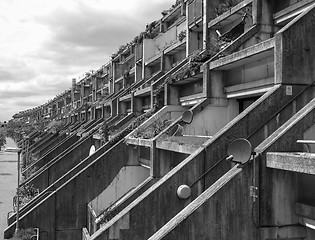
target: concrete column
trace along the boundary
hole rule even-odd
[[[199,48],[198,44],[199,40],[198,32],[193,31],[189,30],[188,32],[187,30],[187,37],[186,35],[187,43],[186,41],[187,47],[187,56],[193,52],[199,49]]]
[[[138,64],[136,64],[135,69],[135,81],[137,82],[142,79],[142,64],[140,63]]]
[[[173,56],[167,55],[162,56],[164,57],[164,62],[162,70],[165,70],[165,72],[171,69],[172,67],[172,62],[173,64],[172,57]]]
[[[135,165],[140,165],[139,159],[140,157],[140,146],[135,148],[134,146],[130,145],[128,147],[128,165],[134,166]]]
[[[205,96],[205,97],[209,98],[211,94],[210,89],[211,91],[210,84],[211,79],[210,76],[210,70],[209,63],[206,63],[203,67],[203,93]]]
[[[107,111],[107,107],[104,106],[103,111],[104,111],[103,116],[105,120],[109,118],[111,114],[111,112]]]
[[[144,70],[144,78],[147,79],[152,75],[152,72],[151,67],[146,66]]]
[[[209,32],[208,23],[210,20],[210,0],[204,0],[203,3],[203,50],[211,48],[210,47],[210,41]]]
[[[223,73],[223,72],[224,71],[210,71],[210,79],[211,79],[208,86],[210,87],[210,90],[208,90],[210,93],[210,97],[215,98],[226,98],[226,96],[224,93]]]
[[[127,80],[125,76],[123,76],[122,83],[122,88],[125,88],[127,84]]]
[[[266,0],[253,0],[253,6],[252,10],[253,24],[255,24],[259,26],[258,36],[259,40],[259,41],[263,41],[273,36],[275,29],[274,31],[273,21],[273,17],[274,1]]]
[[[117,116],[118,112],[118,103],[117,99],[113,99],[115,100],[112,100],[111,105],[111,115],[113,116]]]
[[[141,98],[137,97],[135,97],[133,91],[131,94],[131,112],[134,113],[141,113],[141,109],[142,105],[141,102]]]
[[[169,85],[171,84],[166,84],[164,88],[165,88],[164,93],[164,99],[165,105],[180,105],[180,97],[179,86]]]
[[[160,167],[159,165],[160,173],[160,177],[161,177],[167,174],[171,169],[171,153],[170,151],[158,150],[159,152],[159,159]]]
[[[156,147],[156,140],[152,140],[151,142],[150,153],[150,176],[155,177],[160,177],[160,171],[159,152]]]
[[[118,109],[118,114],[126,114],[127,112],[127,104],[124,102],[117,101],[118,103],[118,107],[119,111]]]

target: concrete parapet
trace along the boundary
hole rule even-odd
[[[160,228],[192,201],[206,188],[210,186],[219,178],[231,168],[230,164],[225,162],[220,164],[215,172],[204,179],[198,179],[205,171],[215,164],[226,155],[226,150],[229,143],[237,137],[247,137],[257,129],[263,127],[263,123],[265,122],[291,100],[298,93],[297,88],[292,96],[285,96],[285,87],[275,86],[271,91],[266,94],[228,124],[223,128],[195,152],[176,166],[160,180],[107,223],[91,236],[91,239],[111,239],[111,231],[120,227],[120,219],[127,216],[131,220],[128,227],[122,226],[123,232],[123,236],[129,239],[146,239],[152,235],[156,230]],[[198,184],[193,184],[191,197],[186,200],[180,200],[176,195],[175,191],[179,185],[196,183]],[[270,104],[280,99],[283,100],[279,103],[272,105]],[[152,205],[153,202],[158,202],[158,205]]]
[[[67,238],[74,239],[78,239],[82,237],[82,229],[86,224],[86,205],[103,191],[111,182],[123,166],[128,165],[128,159],[126,155],[126,146],[121,140],[119,143],[99,157],[71,178],[65,183],[49,195],[41,202],[35,206],[28,212],[21,216],[20,223],[21,227],[26,228],[31,227],[35,225],[39,227],[43,233],[40,239],[63,239]],[[12,223],[5,231],[5,237],[11,237],[16,223]],[[47,209],[52,212],[47,214]]]
[[[278,32],[275,36],[275,78],[276,83],[295,84],[308,84],[314,81],[315,71],[315,61],[313,56],[315,55],[315,4],[313,4],[307,10],[302,13]]]

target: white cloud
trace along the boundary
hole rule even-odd
[[[70,87],[72,78],[78,76],[91,69],[96,69],[108,61],[112,53],[118,50],[119,46],[131,41],[138,34],[144,30],[146,24],[161,18],[161,11],[170,7],[176,0],[117,0],[113,1],[103,0],[10,0],[0,0],[0,27],[1,31],[0,46],[0,121],[8,120],[14,114],[22,110],[28,109],[42,104]]]

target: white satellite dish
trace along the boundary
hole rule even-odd
[[[247,140],[243,138],[240,138],[235,140],[230,143],[227,150],[228,158],[229,159],[234,162],[242,164],[244,164],[249,161],[250,158],[252,154],[252,147],[251,143]]]
[[[89,156],[90,156],[95,153],[96,150],[94,145],[92,145],[89,152]]]

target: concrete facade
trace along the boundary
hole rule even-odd
[[[315,115],[314,110],[315,93],[313,83],[315,64],[314,52],[315,2],[310,0],[285,0],[281,1],[263,0],[211,1],[186,0],[178,1],[157,21],[148,24],[144,32],[113,54],[111,61],[95,71],[89,71],[73,81],[72,89],[61,94],[42,106],[14,115],[16,123],[43,121],[47,131],[40,134],[31,127],[27,131],[28,140],[21,140],[25,158],[27,152],[40,153],[40,157],[26,166],[26,170],[37,165],[38,170],[24,182],[21,186],[32,184],[40,190],[39,194],[21,209],[20,223],[23,228],[36,227],[40,229],[40,239],[230,239],[315,239],[314,196],[314,174],[315,164],[313,160]],[[251,144],[251,157],[243,164],[228,161],[230,143],[239,138],[246,138]],[[16,216],[12,215],[4,237],[11,237],[14,231]],[[60,143],[53,137],[52,120],[61,123],[58,133]],[[189,191],[187,198],[182,198],[177,192],[184,185]],[[303,141],[309,141],[310,146],[306,147]]]

